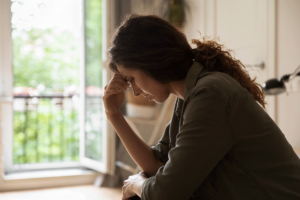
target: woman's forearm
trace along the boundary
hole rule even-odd
[[[128,124],[125,119],[121,112],[120,113],[110,118],[109,120],[112,124],[125,147],[132,158],[136,163],[149,177],[155,175],[158,169],[162,166],[163,166],[163,163],[162,163],[156,159],[151,149],[143,140],[138,137]]]

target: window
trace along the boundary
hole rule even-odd
[[[0,97],[8,101],[2,105],[2,135],[5,172],[9,172],[85,166],[104,173],[112,173],[114,164],[114,134],[105,117],[102,101],[103,88],[111,74],[105,69],[104,65],[106,58],[106,36],[110,26],[107,25],[109,18],[106,11],[107,6],[105,0],[4,0],[0,6],[4,16],[0,18],[0,23],[4,29],[0,37],[1,45],[0,52],[5,54],[0,57],[0,80],[1,84],[0,91]]]

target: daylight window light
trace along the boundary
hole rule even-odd
[[[300,76],[300,64],[295,71],[291,74],[289,74],[285,75],[278,79],[271,79],[267,81],[263,84],[263,89],[267,95],[275,95],[280,94],[286,91],[285,83],[287,83],[293,80],[296,76]]]

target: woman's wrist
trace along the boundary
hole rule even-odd
[[[111,114],[110,113],[106,113],[107,119],[111,122],[116,121],[114,120],[121,118],[119,117],[123,117],[123,115],[120,110],[119,112]]]
[[[140,180],[135,183],[137,184],[134,184],[133,192],[139,196],[140,198],[142,193],[142,189],[143,183],[148,179],[140,179]]]

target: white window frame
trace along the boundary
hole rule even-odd
[[[82,165],[100,172],[108,174],[113,175],[115,170],[115,132],[111,124],[106,120],[103,121],[104,132],[107,132],[103,136],[102,152],[107,152],[103,154],[103,162],[99,162],[86,157],[85,156],[85,133],[84,129],[85,117],[85,112],[84,108],[85,104],[85,98],[81,98],[80,123],[81,130],[80,131],[80,161]],[[108,81],[112,78],[113,74],[107,67],[108,61],[108,54],[107,50],[110,44],[107,42],[111,39],[107,36],[112,36],[113,32],[115,29],[115,16],[114,12],[110,12],[115,9],[115,2],[110,0],[103,0],[103,8],[102,12],[105,17],[102,18],[102,25],[107,29],[106,33],[104,30],[102,37],[103,44],[102,47],[102,67],[103,65],[102,72],[102,85],[106,85]],[[81,64],[81,72],[80,70],[81,78],[81,94],[85,94],[85,74],[84,59],[82,59]],[[81,49],[83,50],[82,55],[84,55],[84,42]],[[84,29],[82,29],[83,33],[82,35],[84,38]],[[103,114],[105,117],[104,107],[103,110]],[[79,95],[82,97],[85,95]]]
[[[41,176],[40,179],[22,178],[22,180],[33,181],[32,185],[19,184],[15,178],[13,181],[6,178],[5,172],[13,172],[14,170],[10,168],[9,163],[12,163],[12,158],[13,149],[12,145],[13,141],[13,113],[12,109],[13,97],[12,91],[13,87],[12,72],[12,51],[11,28],[11,0],[1,0],[0,3],[0,84],[0,155],[0,191],[13,189],[27,189],[34,188],[80,184],[85,184],[95,179],[95,173],[75,173],[74,176],[68,174],[69,180],[62,181],[61,176],[52,177],[47,174],[46,178]],[[83,123],[84,118],[81,117],[80,144],[80,162],[53,163],[28,165],[24,170],[28,171],[42,169],[55,169],[81,167],[88,167],[104,174],[108,174],[113,175],[115,170],[115,133],[111,124],[106,119],[104,125],[107,134],[103,134],[103,139],[104,143],[103,148],[104,152],[103,157],[103,164],[84,157],[84,138]],[[105,85],[111,78],[113,74],[107,68],[107,61],[108,59],[107,50],[109,46],[108,42],[115,29],[115,0],[102,0],[103,4],[103,26],[107,29],[103,33],[103,77],[103,85]],[[81,182],[74,182],[73,178],[77,178],[81,176],[84,177]],[[82,57],[81,66],[81,72],[84,72],[84,57]],[[84,99],[81,94],[81,105],[84,105]],[[84,81],[84,73],[81,73],[81,81]],[[80,116],[84,111],[82,108],[80,111]],[[84,56],[84,49],[81,54]]]

